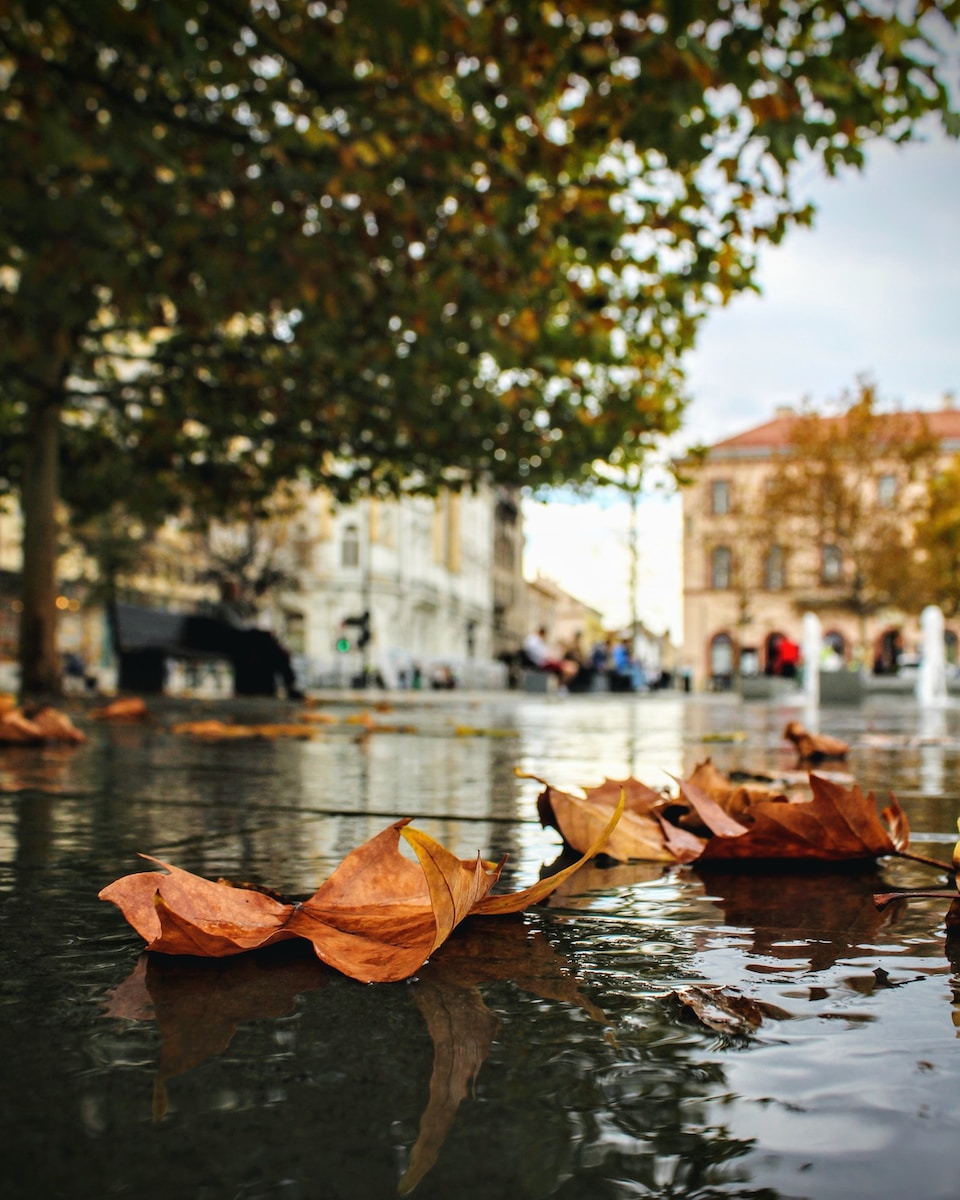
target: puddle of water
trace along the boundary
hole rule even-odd
[[[793,711],[720,697],[641,697],[497,697],[482,705],[447,703],[381,716],[417,732],[364,734],[341,726],[307,742],[195,745],[163,727],[89,728],[91,742],[72,751],[11,751],[0,755],[0,990],[6,1175],[16,1196],[375,1197],[410,1190],[423,1197],[779,1197],[945,1200],[956,1195],[956,1134],[960,1108],[960,953],[945,943],[943,901],[916,901],[877,913],[873,891],[941,884],[929,868],[902,860],[852,872],[700,872],[641,863],[589,868],[544,906],[516,918],[470,923],[410,983],[365,987],[327,970],[296,946],[214,963],[141,957],[139,939],[95,893],[108,881],[136,869],[141,850],[202,874],[257,880],[290,894],[311,892],[350,849],[405,814],[460,856],[510,854],[505,883],[530,884],[560,853],[559,837],[536,821],[537,785],[514,768],[572,790],[632,774],[657,787],[709,757],[722,769],[777,773],[796,765],[780,733]],[[923,853],[949,859],[960,811],[960,713],[948,708],[935,724],[905,701],[821,714],[820,728],[852,742],[848,769],[866,790],[897,793]],[[771,1007],[754,1037],[726,1038],[697,1023],[670,993],[687,983],[723,984]]]

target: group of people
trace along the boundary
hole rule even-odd
[[[598,641],[590,652],[583,651],[581,634],[576,634],[571,645],[558,653],[548,645],[546,628],[542,626],[524,638],[521,655],[526,665],[555,674],[561,688],[569,690],[588,690],[599,676],[605,678],[610,691],[639,691],[645,684],[642,666],[633,659],[629,639],[616,639],[611,637]]]

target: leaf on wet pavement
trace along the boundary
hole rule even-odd
[[[608,821],[612,809],[622,794],[625,808],[622,818],[604,845],[604,853],[617,860],[641,859],[652,861],[677,862],[678,855],[667,847],[662,826],[655,813],[657,807],[665,803],[664,797],[633,778],[622,781],[606,780],[604,784],[589,790],[581,797],[560,790],[538,779],[545,786],[537,801],[541,824],[556,828],[567,844],[579,850],[592,842]]]
[[[732,987],[705,984],[683,986],[668,994],[678,1001],[705,1026],[727,1036],[752,1036],[767,1017],[781,1018],[789,1015],[774,1006],[753,1000]]]
[[[637,859],[683,863],[735,860],[802,859],[832,862],[866,859],[907,851],[910,824],[894,797],[879,816],[874,793],[864,794],[856,783],[849,787],[820,775],[808,774],[809,795],[787,794],[772,787],[735,785],[708,762],[699,765],[688,779],[678,780],[679,797],[673,802],[635,780],[609,781],[579,797],[545,784],[537,805],[542,824],[556,827],[569,847],[580,852],[604,817],[616,788],[635,799],[606,845],[605,853],[622,861]]]
[[[144,940],[147,949],[164,953],[220,957],[238,954],[298,936],[311,942],[318,957],[343,973],[366,982],[391,982],[412,976],[469,914],[513,914],[546,898],[552,890],[602,848],[623,814],[619,803],[579,860],[566,870],[512,894],[490,895],[503,866],[477,859],[461,860],[402,818],[349,854],[309,899],[299,904],[284,903],[262,892],[206,879],[145,855],[163,869],[127,875],[101,890],[99,897],[115,904]],[[414,849],[415,862],[398,850],[401,836]]]
[[[0,744],[41,744],[52,743],[81,744],[87,740],[85,734],[77,728],[67,714],[53,707],[45,706],[31,711],[17,707],[9,708],[0,714]]]
[[[171,726],[171,734],[186,735],[199,740],[219,741],[236,740],[275,740],[283,738],[308,739],[315,737],[316,729],[312,723],[274,723],[250,725],[223,722],[217,719],[179,722]]]
[[[700,862],[739,858],[803,858],[824,861],[844,861],[893,854],[904,848],[909,832],[906,817],[893,797],[885,812],[891,815],[891,824],[904,844],[896,845],[889,827],[878,816],[876,798],[872,792],[865,795],[857,785],[847,788],[830,780],[810,774],[811,799],[800,802],[765,801],[752,804],[748,823],[740,833],[715,831],[704,847]],[[703,809],[697,790],[681,783],[681,791],[709,825],[710,818]]]
[[[149,714],[146,703],[142,697],[120,697],[100,707],[91,710],[89,714],[92,720],[103,721],[139,721],[147,719]]]
[[[810,732],[798,721],[792,720],[785,726],[783,737],[794,745],[800,762],[816,763],[831,759],[845,759],[849,750],[849,744],[835,737]]]

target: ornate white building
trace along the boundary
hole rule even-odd
[[[366,500],[338,507],[321,491],[307,496],[293,519],[285,555],[298,586],[276,596],[274,622],[298,659],[306,686],[346,685],[366,675],[382,679],[387,686],[426,686],[451,679],[463,687],[503,686],[506,669],[494,659],[494,563],[498,496],[489,488],[445,493],[436,498],[413,496],[397,500]],[[360,618],[368,613],[369,642],[362,646]]]

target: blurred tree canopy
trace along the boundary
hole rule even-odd
[[[595,460],[628,465],[679,424],[683,405],[681,358],[705,312],[751,285],[756,248],[812,215],[792,197],[790,168],[811,152],[831,169],[859,162],[872,137],[905,139],[928,112],[940,113],[955,134],[941,51],[958,22],[957,0],[919,0],[908,22],[855,3],[664,0],[629,5],[609,0],[10,0],[0,8],[0,414],[3,432],[2,486],[18,492],[25,519],[21,663],[26,690],[56,690],[55,577],[58,496],[83,520],[118,501],[144,520],[187,507],[205,517],[264,500],[279,480],[302,475],[343,495],[440,486],[452,474],[535,483],[588,480]]]

